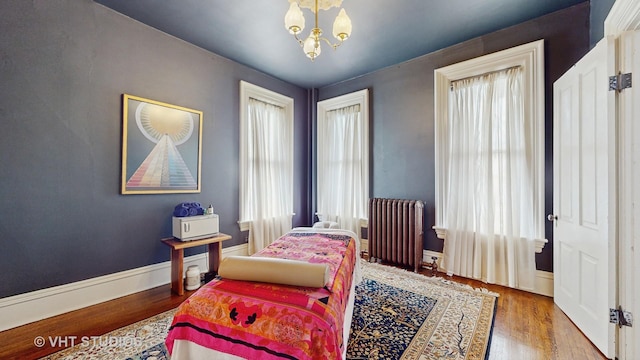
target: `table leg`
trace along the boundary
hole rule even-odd
[[[184,249],[171,249],[171,290],[178,295],[184,295],[183,278],[183,267]]]
[[[222,245],[221,241],[220,242],[212,243],[208,244],[209,260],[209,272],[213,272],[216,274],[218,273],[219,265],[221,261]]]

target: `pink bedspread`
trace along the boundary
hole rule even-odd
[[[343,339],[344,314],[351,285],[356,258],[355,239],[345,235],[316,233],[288,233],[254,256],[274,257],[328,264],[330,271],[330,278],[325,288],[310,288],[264,283],[216,279],[205,285],[180,305],[171,325],[166,341],[167,349],[172,353],[174,341],[178,339],[187,340],[208,348],[250,359],[340,359],[344,348]]]

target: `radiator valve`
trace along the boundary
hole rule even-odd
[[[431,274],[431,276],[437,276],[438,267],[437,262],[438,257],[437,256],[433,256],[431,257],[432,261],[431,263],[425,263],[424,266],[425,267],[430,270]]]

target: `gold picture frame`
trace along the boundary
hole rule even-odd
[[[203,112],[123,93],[122,167],[121,186],[121,194],[201,193],[201,157]]]

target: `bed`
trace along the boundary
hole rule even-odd
[[[165,343],[172,359],[338,359],[345,358],[354,303],[356,285],[361,280],[359,256],[359,239],[353,232],[339,229],[295,228],[252,257],[290,260],[314,264],[326,264],[326,283],[324,287],[303,287],[266,282],[248,281],[218,277],[199,289],[180,305],[170,327]]]

